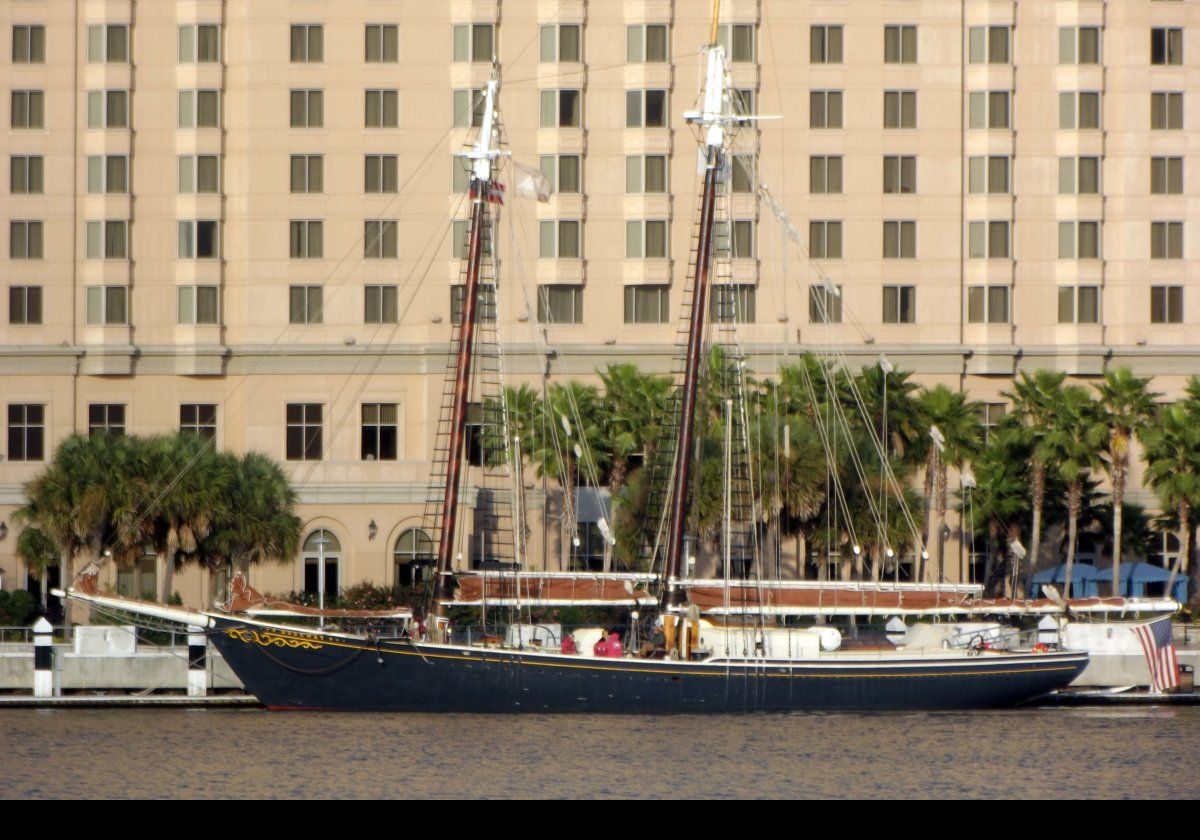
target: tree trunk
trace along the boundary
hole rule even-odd
[[[806,572],[807,558],[807,541],[802,529],[797,532],[796,539],[798,580],[805,580],[807,576]]]
[[[1082,485],[1079,481],[1074,481],[1069,485],[1068,494],[1068,544],[1063,597],[1068,600],[1071,596],[1072,574],[1076,550],[1077,530],[1077,522],[1081,507]]]
[[[1033,487],[1032,498],[1033,512],[1031,538],[1031,544],[1028,551],[1029,569],[1030,577],[1037,568],[1040,558],[1040,548],[1046,472],[1046,465],[1035,462],[1032,469],[1033,475],[1032,483]],[[1025,589],[1028,591],[1028,581]]]
[[[62,566],[59,585],[64,591],[73,585],[75,574],[76,559],[74,551],[64,551],[62,557]],[[68,628],[73,625],[73,603],[70,599],[62,598],[63,626]]]
[[[924,483],[924,519],[921,540],[922,545],[918,548],[917,565],[917,581],[923,580],[924,566],[920,553],[922,549],[927,549],[929,542],[933,504],[934,484],[934,479],[938,463],[936,447],[931,446],[929,454],[926,461]]]
[[[1113,512],[1113,547],[1112,570],[1112,595],[1117,596],[1122,595],[1120,574],[1121,570],[1123,529],[1123,501],[1125,493],[1127,456],[1119,456],[1115,459],[1112,476],[1113,490],[1112,494]]]
[[[1192,588],[1192,601],[1196,600],[1197,570],[1191,560],[1192,527],[1190,520],[1191,505],[1185,501],[1180,501],[1177,506],[1177,515],[1179,522],[1180,552],[1172,566],[1166,588],[1166,597],[1173,597],[1172,593],[1175,581],[1182,567],[1186,563]]]

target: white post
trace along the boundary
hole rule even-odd
[[[187,637],[188,653],[187,696],[192,697],[203,697],[207,695],[208,683],[208,674],[206,664],[207,640],[201,627],[189,624]]]
[[[34,676],[33,695],[37,698],[48,698],[54,696],[54,653],[53,648],[52,627],[45,617],[40,617],[34,626]]]

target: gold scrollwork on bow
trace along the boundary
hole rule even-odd
[[[266,647],[302,648],[312,650],[319,650],[323,648],[322,644],[311,641],[305,638],[291,636],[284,633],[272,631],[262,631],[238,627],[225,630],[227,637],[246,643],[253,643]]]

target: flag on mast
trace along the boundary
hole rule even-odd
[[[494,181],[490,181],[487,196],[487,202],[504,206],[505,192],[505,185]],[[477,181],[473,181],[470,187],[469,194],[469,198],[473,199],[477,197]]]
[[[533,199],[543,203],[548,202],[553,193],[553,189],[547,176],[539,169],[527,166],[514,162],[514,167],[517,173],[515,190],[517,195],[524,198]]]

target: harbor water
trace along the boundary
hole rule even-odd
[[[1030,709],[988,712],[645,717],[641,716],[441,715],[272,713],[260,710],[106,709],[0,709],[0,798],[423,798],[432,797],[745,798],[866,797],[877,798],[1192,798],[1200,796],[1200,707]]]

